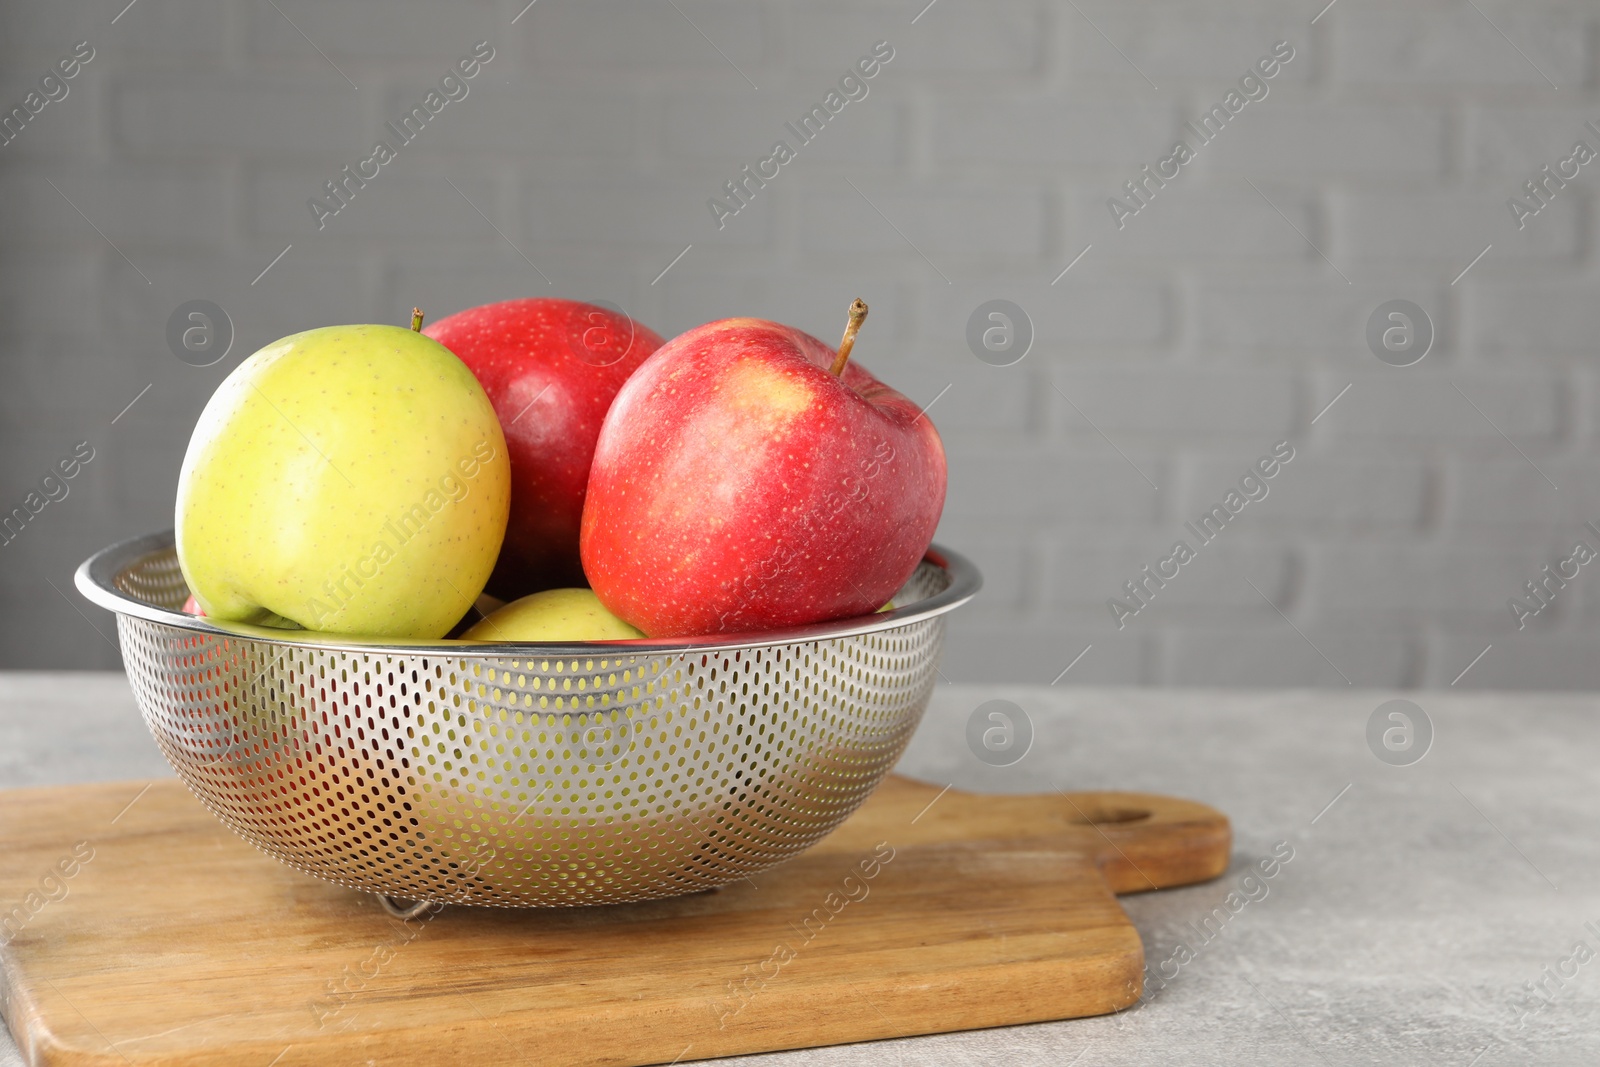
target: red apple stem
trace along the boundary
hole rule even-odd
[[[860,298],[856,298],[849,307],[847,325],[836,357],[830,368],[830,373],[836,377],[841,375],[850,357],[858,333],[868,313],[868,307]]]
[[[414,307],[412,310],[412,316],[411,327],[412,331],[420,333],[424,317],[424,313],[420,307]]]

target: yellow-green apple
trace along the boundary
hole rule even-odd
[[[608,611],[591,590],[586,588],[562,588],[542,591],[519,599],[496,610],[460,635],[463,640],[488,642],[507,641],[552,642],[602,641],[643,638],[644,634]]]
[[[466,613],[491,572],[503,538],[509,505],[510,469],[506,445],[490,401],[470,371],[442,345],[411,330],[385,325],[351,325],[310,330],[281,339],[255,353],[226,377],[200,415],[182,465],[177,493],[176,537],[179,562],[199,608],[212,619],[274,624],[286,619],[309,630],[406,638],[440,638]]]
[[[445,317],[423,331],[455,353],[476,375],[494,406],[505,432],[512,468],[511,510],[504,547],[489,586],[497,595],[512,598],[540,589],[584,583],[577,544],[589,469],[600,426],[618,389],[639,364],[662,344],[661,338],[637,321],[609,308],[564,299],[534,298],[507,301],[473,308]]]
[[[839,352],[797,329],[758,319],[729,319],[700,326],[667,342],[624,384],[604,422],[592,467],[582,530],[582,561],[591,586],[610,610],[651,637],[752,631],[873,613],[907,580],[928,547],[943,507],[947,467],[938,432],[915,404],[848,359],[866,306],[857,300]]]

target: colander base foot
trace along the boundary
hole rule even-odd
[[[415,919],[430,909],[439,910],[444,905],[429,901],[408,901],[382,894],[376,894],[378,901],[386,913],[393,917],[403,920]]]

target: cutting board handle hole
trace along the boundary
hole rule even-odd
[[[1087,807],[1080,805],[1073,811],[1071,821],[1076,823],[1094,825],[1124,825],[1149,819],[1152,814],[1149,810],[1131,808]]]

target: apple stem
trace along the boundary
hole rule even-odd
[[[849,307],[847,325],[836,357],[830,368],[830,373],[836,377],[841,375],[849,359],[858,332],[868,314],[868,307],[860,298],[856,298]]]
[[[412,314],[411,329],[415,332],[421,332],[424,314],[420,307],[413,307]]]

